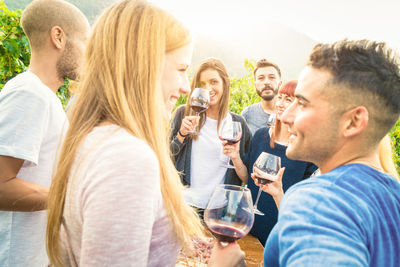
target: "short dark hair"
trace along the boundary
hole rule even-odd
[[[335,94],[340,95],[340,101],[344,101],[348,107],[363,105],[369,110],[369,117],[374,134],[373,139],[377,140],[383,137],[390,129],[398,119],[400,114],[400,83],[399,58],[398,54],[384,43],[367,40],[350,41],[346,39],[332,44],[317,44],[314,48],[311,54],[307,65],[313,68],[329,71],[332,75],[332,79],[329,83],[335,87]],[[342,102],[335,101],[339,106]]]
[[[268,60],[264,58],[259,60],[256,63],[256,65],[253,72],[254,78],[256,74],[256,72],[259,68],[270,67],[274,67],[277,71],[279,75],[280,79],[281,77],[281,71],[279,67],[276,64]]]

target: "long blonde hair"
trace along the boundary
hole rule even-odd
[[[393,161],[393,152],[391,140],[389,135],[386,135],[381,141],[379,144],[379,151],[378,149],[379,159],[381,164],[384,171],[390,174],[396,178],[400,181],[400,177],[399,174],[396,169],[395,165]]]
[[[217,128],[218,129],[221,122],[225,117],[228,112],[230,92],[230,80],[225,66],[221,60],[214,58],[208,58],[201,62],[201,63],[196,70],[193,77],[191,84],[191,91],[188,99],[190,99],[190,96],[193,91],[193,89],[199,86],[200,77],[201,73],[209,69],[217,71],[219,75],[223,82],[223,92],[219,104]],[[200,121],[196,131],[200,131],[205,122],[206,117],[206,113],[202,113],[200,116]],[[185,109],[185,116],[193,115],[196,113],[190,108],[190,104],[188,100]],[[191,139],[197,139],[199,135],[191,135]]]
[[[70,126],[63,144],[57,169],[51,185],[48,203],[47,249],[50,260],[56,266],[64,265],[60,256],[60,232],[70,171],[79,147],[85,137],[96,126],[105,121],[118,125],[133,135],[146,141],[156,154],[159,162],[161,175],[160,180],[164,205],[170,222],[182,246],[189,246],[192,236],[203,234],[203,227],[195,211],[185,204],[182,193],[183,187],[178,174],[171,159],[167,134],[167,123],[162,115],[165,111],[160,83],[163,60],[166,53],[189,44],[191,40],[188,30],[173,17],[161,9],[141,0],[126,0],[109,7],[99,19],[94,28],[87,46],[83,78],[78,89],[79,96],[73,108],[70,121]]]

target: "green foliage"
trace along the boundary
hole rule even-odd
[[[0,2],[0,90],[2,89],[7,81],[16,75],[26,70],[29,63],[30,54],[29,43],[20,25],[21,10],[14,11],[10,11],[2,0]]]
[[[397,169],[400,175],[400,118],[390,133],[392,140],[394,151],[394,160],[397,167]]]
[[[254,60],[245,59],[244,65],[246,70],[246,75],[242,77],[236,77],[230,78],[231,83],[230,94],[229,110],[234,113],[240,114],[243,109],[248,106],[255,103],[260,102],[260,98],[255,90],[254,84],[253,73],[255,62]]]

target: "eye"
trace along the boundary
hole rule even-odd
[[[220,83],[218,80],[214,80],[210,83],[213,85],[216,85]]]

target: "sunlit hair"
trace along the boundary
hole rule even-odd
[[[267,60],[268,59],[261,59],[257,61],[255,67],[253,71],[254,79],[256,75],[256,73],[259,68],[272,67],[276,69],[279,75],[279,78],[281,78],[281,72],[280,68],[276,64],[272,62]]]
[[[294,97],[295,95],[295,90],[297,86],[297,80],[293,80],[286,83],[279,89],[278,93],[287,95],[291,97]],[[279,136],[281,132],[282,124],[281,120],[280,120],[277,118],[276,117],[275,125],[273,128],[273,129],[270,140],[270,146],[273,150],[275,147],[276,136]]]
[[[21,25],[25,33],[29,40],[30,44],[32,50],[39,50],[43,48],[46,41],[48,40],[51,29],[55,26],[59,26],[66,34],[68,36],[78,32],[84,31],[83,25],[87,25],[87,21],[83,13],[73,5],[63,0],[34,0],[25,9],[21,17]]]
[[[391,140],[389,135],[386,135],[381,141],[379,145],[379,151],[378,149],[380,163],[384,171],[390,174],[396,178],[400,181],[399,173],[397,171],[395,165],[393,161],[393,152]]]
[[[201,73],[207,70],[213,70],[217,71],[219,75],[223,82],[223,91],[222,96],[219,103],[219,107],[217,129],[218,129],[222,120],[224,119],[228,112],[230,92],[230,83],[229,76],[226,69],[225,65],[223,64],[221,60],[214,58],[208,58],[201,63],[195,72],[191,84],[191,92],[188,99],[190,99],[190,96],[193,91],[193,89],[197,87],[199,83]],[[206,115],[204,111],[200,116],[200,121],[197,129],[199,132],[205,122],[206,118]],[[190,108],[190,104],[188,100],[185,109],[185,116],[191,115],[195,115],[195,112]],[[191,135],[192,139],[196,139],[199,137],[196,135]]]
[[[319,44],[315,46],[309,58],[308,65],[312,68],[329,72],[333,76],[324,88],[321,88],[322,92],[337,111],[336,114],[341,114],[346,111],[358,106],[364,106],[368,111],[368,124],[365,136],[366,144],[365,148],[372,147],[377,144],[389,131],[399,118],[400,112],[400,84],[399,55],[383,43],[366,40],[351,41],[347,40],[343,40],[330,44]]]
[[[72,111],[69,128],[62,148],[57,170],[51,185],[48,203],[47,248],[51,263],[57,266],[64,266],[60,254],[60,232],[70,171],[78,150],[84,139],[96,126],[103,122],[110,122],[123,128],[134,136],[146,141],[158,158],[161,175],[160,179],[163,202],[170,222],[182,246],[186,247],[190,245],[192,236],[202,236],[203,227],[196,212],[185,203],[182,192],[183,186],[170,156],[167,127],[164,115],[165,109],[161,87],[161,74],[165,54],[190,43],[192,39],[187,29],[173,17],[161,9],[143,1],[126,0],[113,5],[102,14],[94,28],[87,47],[85,61],[84,76],[78,88],[78,97]]]

